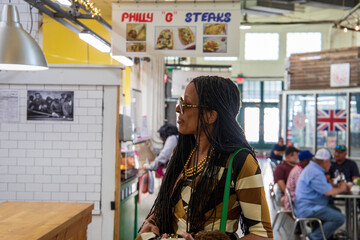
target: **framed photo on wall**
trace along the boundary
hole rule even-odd
[[[53,121],[73,121],[74,99],[74,91],[40,91],[28,90],[27,95],[27,120]]]

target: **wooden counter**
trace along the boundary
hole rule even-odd
[[[83,240],[87,239],[86,235],[87,225],[91,222],[93,205],[92,203],[76,203],[42,202],[4,202],[0,204],[0,240],[63,240]]]

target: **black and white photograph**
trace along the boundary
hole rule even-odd
[[[74,91],[36,91],[32,90],[28,91],[27,98],[27,120],[55,121],[73,121],[73,113]]]

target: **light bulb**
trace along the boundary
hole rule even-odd
[[[354,31],[359,31],[360,28],[359,25],[356,25],[354,29],[356,30]]]
[[[346,27],[342,30],[346,33],[348,32],[348,29]]]

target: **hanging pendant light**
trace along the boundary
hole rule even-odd
[[[2,11],[0,26],[0,70],[28,71],[37,70],[44,70],[48,69],[47,62],[41,49],[35,40],[23,29],[19,19],[19,14],[16,6],[5,4]]]

